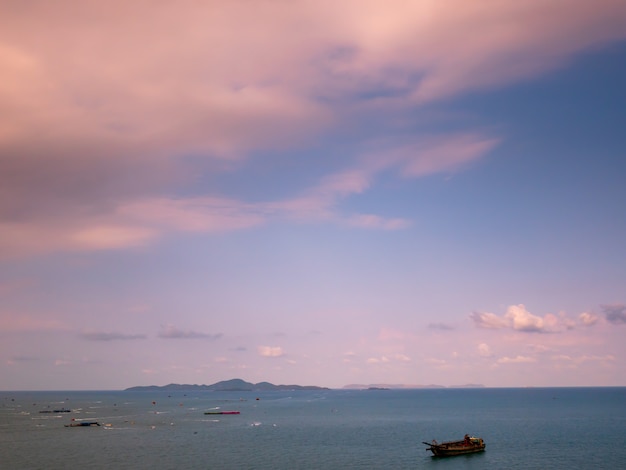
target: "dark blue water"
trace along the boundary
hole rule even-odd
[[[466,389],[280,392],[0,392],[0,469],[57,469],[75,467],[106,468],[213,469],[406,469],[410,468],[465,469],[626,469],[626,388],[531,388],[527,389]],[[445,458],[433,458],[421,441],[457,439],[467,433],[484,438],[487,446],[485,453]],[[67,428],[72,420],[97,420],[103,426]],[[203,415],[208,409],[239,410],[240,415]],[[71,409],[72,413],[50,414],[38,411],[63,407]]]

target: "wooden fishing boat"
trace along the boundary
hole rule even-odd
[[[482,438],[465,435],[464,440],[454,441],[449,441],[438,443],[434,439],[432,443],[422,442],[428,446],[429,446],[426,450],[432,451],[433,455],[438,457],[451,456],[481,452],[485,450],[485,444]]]
[[[73,421],[69,424],[66,424],[63,426],[68,427],[80,427],[97,426],[101,426],[99,422],[95,421]]]
[[[41,413],[56,414],[59,413],[68,413],[72,411],[71,409],[61,408],[60,409],[46,410],[42,410],[38,412]]]
[[[203,413],[206,415],[229,415],[240,414],[240,411],[226,411],[214,410],[210,410],[212,411],[207,411]]]

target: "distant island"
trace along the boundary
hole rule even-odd
[[[136,386],[125,389],[125,391],[234,391],[238,392],[257,391],[305,390],[329,390],[325,387],[293,385],[275,385],[268,382],[261,382],[256,384],[239,379],[232,379],[230,380],[222,381],[209,385],[187,384],[170,384],[162,386],[151,385],[149,386]]]
[[[458,385],[446,386],[433,384],[425,385],[396,384],[350,384],[343,387],[343,389],[370,390],[410,389],[434,389],[457,388],[484,388],[484,385],[480,384],[472,384]]]
[[[268,391],[314,390],[329,390],[329,387],[324,387],[309,385],[305,386],[299,385],[277,385],[267,382],[252,383],[239,379],[230,379],[232,380],[221,381],[211,385],[185,384],[170,384],[162,386],[153,385],[147,386],[135,386],[125,389],[125,391],[233,391],[237,392]],[[343,389],[364,390],[418,389],[470,388],[484,388],[483,384],[471,384],[447,386],[433,384],[427,385],[383,384],[351,384],[343,387]]]

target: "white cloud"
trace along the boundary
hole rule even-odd
[[[513,329],[522,331],[537,332],[541,332],[545,330],[547,322],[542,318],[534,315],[527,311],[524,305],[520,304],[521,305],[513,305],[508,308],[504,318],[509,321]]]
[[[368,364],[383,364],[388,363],[390,362],[390,358],[384,355],[383,356],[377,357],[371,357],[366,360],[367,365]]]
[[[509,326],[508,321],[492,313],[486,312],[473,312],[470,317],[478,327],[482,328],[497,329],[505,328]]]
[[[507,328],[522,332],[551,333],[573,328],[575,323],[564,314],[558,316],[551,314],[547,314],[542,317],[530,313],[523,304],[509,306],[505,314],[501,316],[488,312],[473,312],[470,317],[478,328],[501,329]]]
[[[397,361],[402,362],[410,362],[411,360],[412,359],[408,356],[404,354],[396,354],[392,357]]]
[[[519,355],[513,358],[509,357],[503,357],[497,360],[498,365],[499,364],[504,364],[527,363],[532,363],[536,362],[536,359],[532,357]]]
[[[573,365],[578,365],[583,363],[592,362],[610,364],[615,361],[615,356],[610,354],[604,355],[586,355],[574,356],[563,354],[552,356],[551,360],[558,362],[565,362],[570,363]]]
[[[284,352],[282,347],[276,346],[259,346],[258,348],[258,352],[260,356],[267,357],[280,357],[284,355]]]
[[[571,356],[564,354],[558,354],[560,355],[555,355],[550,358],[554,361],[563,361],[568,362],[573,360]]]
[[[579,315],[579,319],[581,323],[585,326],[591,326],[597,323],[599,319],[599,318],[595,313],[589,312],[584,312]]]
[[[493,354],[489,346],[485,343],[480,343],[477,347],[478,353],[480,356],[485,357],[489,357],[493,356]]]

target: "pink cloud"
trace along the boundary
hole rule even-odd
[[[371,357],[366,360],[366,363],[372,365],[381,364],[400,363],[404,363],[411,362],[411,358],[405,354],[387,354],[379,357]]]
[[[501,3],[467,2],[424,3],[390,2],[378,4],[346,1],[340,7],[322,2],[304,1],[288,5],[267,3],[251,7],[247,2],[163,4],[115,2],[104,7],[92,3],[79,6],[61,1],[53,9],[43,3],[4,9],[0,58],[7,84],[0,92],[14,115],[4,127],[4,143],[28,139],[40,130],[72,141],[82,135],[92,141],[104,140],[143,153],[165,147],[176,153],[205,151],[231,158],[253,148],[274,148],[291,144],[334,123],[332,108],[315,99],[321,94],[331,97],[377,86],[406,89],[418,103],[473,89],[502,84],[549,70],[580,50],[625,37],[626,10],[619,0],[569,2],[566,9],[559,1]]]
[[[427,70],[425,77],[415,89],[413,96],[417,102],[428,101],[472,89],[491,87],[528,77],[559,66],[574,52],[624,37],[623,25],[626,19],[626,7],[617,0],[609,0],[593,5],[583,1],[568,2],[566,7],[558,1],[495,3],[480,2],[449,4],[440,4],[435,7],[437,21],[430,27],[423,45],[430,43],[432,50],[424,60]]]
[[[576,367],[582,364],[591,362],[592,363],[599,363],[605,365],[612,365],[615,361],[615,356],[610,354],[604,355],[585,355],[573,356],[563,354],[559,355],[555,355],[551,357],[552,361],[564,363],[571,365],[572,367]]]
[[[499,329],[508,327],[508,322],[504,319],[492,313],[486,312],[473,312],[470,316],[476,325],[481,328],[486,328]]]
[[[283,351],[282,347],[276,346],[259,346],[258,348],[258,352],[260,356],[267,357],[280,357],[284,355],[284,351]]]
[[[412,146],[396,151],[397,158],[402,161],[402,172],[405,176],[412,177],[424,176],[436,173],[453,171],[466,164],[482,157],[498,144],[498,139],[490,138],[474,134],[459,134],[436,138],[426,138],[424,142],[419,142]]]
[[[42,217],[32,217],[28,222],[0,224],[0,229],[3,233],[3,245],[0,251],[0,258],[8,258],[29,254],[35,254],[56,251],[85,251],[118,249],[145,246],[171,232],[188,232],[211,233],[245,229],[262,223],[264,219],[263,208],[225,199],[213,198],[200,198],[178,199],[153,198],[131,201],[116,207],[108,208],[108,212],[95,215],[63,214],[58,218]]]
[[[0,102],[4,103],[0,124],[0,228],[3,235],[2,258],[64,250],[96,250],[143,246],[173,231],[208,233],[254,227],[273,215],[300,220],[334,221],[364,228],[393,230],[405,227],[410,221],[373,214],[343,214],[337,206],[341,200],[370,190],[380,172],[393,169],[406,178],[455,171],[487,154],[500,140],[471,132],[391,145],[341,170],[332,171],[315,186],[283,200],[248,203],[220,198],[167,199],[155,195],[183,185],[193,176],[183,157],[195,154],[212,161],[211,171],[220,171],[258,151],[303,148],[329,133],[349,132],[362,117],[397,115],[417,105],[472,90],[500,86],[553,69],[580,52],[626,37],[626,8],[621,0],[575,1],[501,2],[411,2],[311,1],[252,4],[243,1],[158,3],[143,1],[132,2],[82,3],[63,1],[5,4],[0,22]],[[393,97],[359,101],[358,96],[387,89]],[[525,328],[540,328],[531,321]]]
[[[100,219],[92,220],[70,220],[49,220],[45,219],[33,220],[24,223],[0,224],[0,231],[3,231],[3,245],[0,251],[0,259],[46,253],[56,251],[87,251],[126,248],[145,245],[154,239],[158,234],[148,227],[119,223],[115,221],[105,222]]]
[[[389,230],[397,230],[406,228],[411,225],[411,220],[400,218],[387,218],[371,214],[360,214],[358,215],[350,216],[347,220],[348,225],[356,227]]]
[[[585,326],[591,326],[597,323],[599,319],[599,317],[595,314],[591,312],[583,312],[578,317],[581,323]]]
[[[532,357],[519,355],[515,357],[503,357],[497,360],[498,365],[499,364],[510,364],[529,363],[533,363],[537,361],[537,359]]]
[[[466,134],[431,137],[427,136],[408,143],[394,144],[377,143],[378,146],[389,146],[384,150],[363,154],[351,167],[326,176],[317,184],[305,191],[303,195],[291,199],[263,204],[268,213],[282,214],[288,217],[300,220],[317,221],[338,221],[356,227],[389,230],[403,229],[411,225],[411,221],[404,218],[389,218],[374,214],[342,214],[336,207],[343,198],[356,197],[374,185],[378,174],[394,169],[404,176],[414,178],[441,172],[450,172],[471,161],[481,158],[498,143],[497,139],[486,137],[480,134]]]
[[[154,238],[155,235],[153,231],[142,227],[136,227],[108,225],[97,225],[79,229],[70,235],[69,241],[79,249],[92,250],[123,248],[131,246],[139,246]]]
[[[523,304],[509,306],[504,316],[499,316],[489,312],[473,312],[470,317],[478,328],[501,329],[508,328],[517,331],[526,332],[551,333],[573,328],[574,322],[564,314],[557,316],[549,313],[541,317],[533,314],[528,311]]]
[[[485,357],[491,357],[494,355],[493,354],[490,347],[485,343],[480,343],[477,347],[478,353],[480,356]]]
[[[68,330],[68,326],[48,314],[39,315],[30,313],[0,310],[0,331],[5,332],[24,332],[28,331],[63,330]]]
[[[120,216],[152,226],[161,227],[170,230],[177,230],[189,232],[220,232],[248,228],[264,222],[259,206],[226,199],[206,197],[199,198],[175,199],[158,198],[134,201],[119,207],[116,211]]]
[[[528,312],[524,306],[525,305],[513,305],[508,308],[505,317],[509,322],[511,326],[514,330],[534,332],[546,331],[548,325],[553,323],[552,317],[554,316],[539,317]]]

